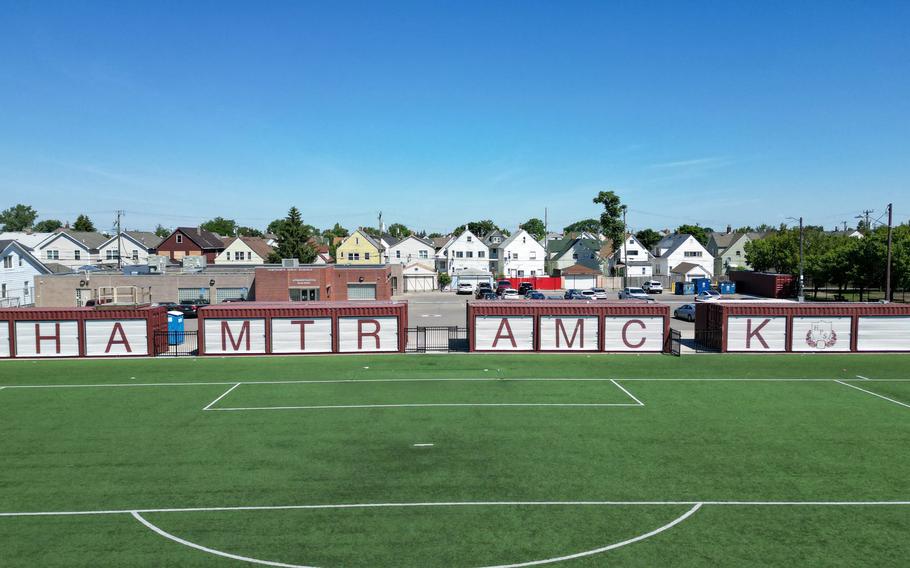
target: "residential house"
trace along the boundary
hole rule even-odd
[[[495,229],[482,237],[483,242],[486,244],[489,250],[488,254],[489,260],[489,269],[491,273],[497,274],[501,274],[499,266],[501,256],[500,245],[508,238],[502,231]]]
[[[436,257],[437,270],[454,276],[458,272],[468,269],[490,273],[489,254],[489,247],[479,238],[466,228],[459,236],[450,237],[448,242],[437,252]]]
[[[580,289],[582,290],[597,287],[599,283],[599,279],[602,275],[601,270],[592,268],[589,266],[581,264],[576,264],[560,270],[558,275],[563,277],[563,284],[566,289]]]
[[[215,257],[214,265],[261,265],[267,263],[270,255],[274,249],[269,245],[265,239],[257,237],[245,237],[242,236],[230,238],[225,241],[225,249]]]
[[[89,265],[94,266],[99,262],[99,247],[110,239],[109,237],[97,232],[83,232],[66,229],[59,229],[38,245],[33,252],[43,263],[57,263],[73,270]]]
[[[336,265],[372,265],[383,264],[382,256],[383,244],[369,235],[360,228],[354,231],[339,244],[336,250]]]
[[[122,231],[120,235],[111,237],[98,247],[98,263],[116,265],[122,248],[122,265],[147,265],[151,254],[155,254],[158,246],[163,240],[153,232],[135,231]]]
[[[695,278],[705,277],[710,278],[714,275],[714,258],[706,248],[692,235],[682,234],[673,234],[665,237],[658,242],[654,249],[653,272],[654,276],[664,276],[674,281],[689,281]],[[675,271],[683,262],[694,266],[683,266]]]
[[[837,236],[845,236],[853,238],[864,238],[863,233],[855,229],[849,229],[845,230],[838,230],[827,232],[827,234]]]
[[[434,262],[435,250],[432,242],[416,236],[412,235],[401,240],[390,246],[387,252],[388,262],[391,264],[397,264],[408,265],[414,262],[418,262],[424,265],[431,266]]]
[[[730,270],[752,269],[746,260],[745,244],[763,237],[763,233],[733,233],[728,226],[728,233],[712,233],[708,241],[707,249],[714,258],[714,274],[719,277],[726,274]]]
[[[499,258],[495,272],[510,278],[536,276],[545,276],[545,263],[546,249],[524,229],[519,229],[499,245],[497,249]]]
[[[7,240],[12,240],[17,242],[32,251],[35,250],[40,243],[54,235],[54,233],[50,232],[34,233],[36,232],[0,232],[0,241]]]
[[[403,266],[402,272],[404,283],[404,292],[429,292],[438,290],[438,285],[437,274],[432,265],[417,261],[413,261]]]
[[[207,264],[213,264],[215,259],[225,248],[225,244],[221,237],[209,231],[204,230],[198,227],[178,227],[157,246],[157,255],[166,256],[175,262],[180,262],[185,256],[205,256]]]
[[[600,254],[603,243],[598,240],[568,237],[563,239],[548,241],[548,260],[546,268],[547,273],[554,274],[576,264],[580,264],[602,272],[603,266]]]
[[[0,240],[0,307],[17,307],[30,305],[34,303],[35,294],[34,287],[34,276],[50,274],[50,270],[37,258],[33,255],[30,249],[14,240]]]
[[[608,268],[609,274],[614,276],[622,274],[621,267],[626,266],[625,275],[632,277],[648,278],[653,275],[654,256],[633,234],[627,233],[624,241],[618,249],[610,254],[608,258]]]

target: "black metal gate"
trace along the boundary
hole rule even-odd
[[[408,329],[407,352],[416,353],[439,352],[456,352],[469,351],[467,328],[454,326],[418,327]]]
[[[198,331],[173,332],[163,331],[156,331],[154,344],[156,349],[156,355],[177,357],[184,356],[194,356],[198,355]]]
[[[669,338],[670,346],[670,354],[674,356],[681,356],[681,332],[676,329],[671,329]]]
[[[720,352],[722,347],[723,333],[721,330],[695,330],[694,347],[696,352],[701,353],[707,353]]]

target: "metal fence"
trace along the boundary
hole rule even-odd
[[[437,352],[441,353],[456,352],[465,352],[469,350],[468,332],[466,327],[448,326],[436,326],[434,327],[416,327],[407,329],[407,346],[406,351],[412,353],[418,353]]]
[[[681,336],[681,332],[676,329],[671,329],[669,339],[670,350],[670,354],[677,357],[681,356],[681,345],[682,341]]]
[[[864,289],[851,287],[852,288],[842,288],[822,286],[816,288],[810,283],[805,286],[804,296],[807,300],[814,301],[845,301],[849,302],[860,301],[877,301],[884,300],[886,295],[885,290],[881,288]],[[910,291],[903,289],[898,290],[892,290],[892,301],[902,303],[907,303],[910,299]]]
[[[163,356],[178,357],[183,356],[194,356],[198,355],[198,331],[171,332],[167,331],[156,331],[154,344],[156,348],[156,356]]]
[[[723,330],[700,330],[696,329],[693,347],[697,353],[716,352],[720,352],[722,348],[723,334]]]

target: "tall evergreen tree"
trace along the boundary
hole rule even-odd
[[[303,223],[301,213],[297,208],[292,206],[289,211],[287,216],[279,226],[277,250],[270,255],[270,262],[279,262],[283,259],[297,259],[305,265],[315,261],[317,254],[316,248],[308,242],[312,234],[310,226]]]
[[[73,225],[73,229],[76,231],[89,232],[94,232],[96,229],[93,223],[88,216],[84,214],[80,214],[77,218]]]

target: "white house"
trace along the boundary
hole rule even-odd
[[[12,240],[17,242],[30,250],[34,250],[39,244],[55,234],[51,232],[0,232],[0,241],[8,240]]]
[[[122,247],[122,265],[148,265],[149,254],[154,254],[162,239],[153,233],[140,231],[122,231],[119,238],[115,235],[98,247],[98,262],[110,265],[116,265],[118,256]]]
[[[34,303],[34,276],[39,275],[49,274],[50,270],[30,252],[28,248],[13,240],[0,240],[0,307],[16,307],[29,305]]]
[[[109,237],[96,232],[83,232],[67,230],[62,230],[54,233],[48,238],[43,241],[35,248],[34,253],[43,263],[57,263],[76,271],[81,267],[88,265],[96,265],[99,261],[99,247],[108,241]]]
[[[256,237],[242,237],[230,237],[225,243],[225,249],[216,256],[214,262],[217,265],[261,265],[267,263],[269,256],[274,249],[269,245],[265,239]]]
[[[436,253],[437,270],[442,271],[454,276],[458,272],[467,269],[489,271],[489,249],[486,244],[466,228],[459,236],[450,238],[448,242]]]
[[[575,238],[566,238],[559,240],[552,240],[548,242],[549,252],[549,263],[547,270],[552,273],[564,270],[574,265],[579,264],[598,271],[602,271],[602,262],[600,255],[601,244],[598,240]]]
[[[689,281],[695,278],[705,277],[709,278],[713,277],[714,259],[707,249],[692,236],[683,234],[665,236],[654,248],[653,275],[671,277],[671,279]],[[673,270],[683,263],[687,264],[682,272]]]
[[[630,234],[626,234],[626,238],[618,250],[615,251],[608,261],[609,273],[613,275],[617,274],[622,265],[627,267],[626,275],[634,277],[649,277],[653,275],[653,269],[654,257],[634,235]]]
[[[430,242],[424,239],[411,235],[391,245],[386,252],[388,259],[388,263],[407,265],[415,262],[419,262],[424,265],[432,265],[435,252],[434,245]]]
[[[523,229],[519,229],[497,247],[499,256],[496,272],[508,277],[518,277],[545,276],[545,261],[546,251],[544,247]]]

